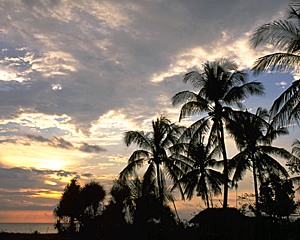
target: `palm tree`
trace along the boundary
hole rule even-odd
[[[191,82],[194,88],[199,89],[198,93],[187,91],[180,92],[173,96],[172,101],[174,106],[180,103],[184,103],[181,109],[179,120],[187,116],[189,116],[203,113],[207,113],[209,115],[201,119],[194,123],[190,128],[197,128],[200,132],[211,128],[210,141],[217,140],[221,148],[224,161],[224,198],[223,207],[227,208],[228,190],[228,177],[227,154],[225,145],[224,126],[225,121],[228,119],[232,111],[233,110],[229,107],[235,104],[241,108],[241,101],[253,94],[260,95],[264,93],[264,88],[260,82],[246,82],[247,74],[242,71],[238,71],[236,63],[227,59],[220,59],[222,60],[211,62],[207,62],[203,65],[204,69],[203,72],[193,71],[185,74],[183,81],[184,83]]]
[[[214,168],[217,164],[215,157],[220,155],[221,151],[220,145],[214,147],[209,142],[206,146],[203,142],[203,138],[201,138],[200,142],[191,141],[191,142],[187,144],[183,144],[183,149],[184,147],[186,153],[180,156],[181,158],[186,159],[185,161],[193,163],[192,164],[191,170],[187,172],[181,180],[184,185],[186,195],[189,200],[193,197],[195,191],[197,192],[197,196],[200,196],[208,208],[210,207],[209,201],[211,193],[216,195],[221,193],[221,185],[223,182],[224,177],[223,174],[215,170]]]
[[[236,169],[232,178],[233,184],[242,179],[247,169],[251,169],[253,174],[255,194],[256,204],[256,215],[259,216],[258,191],[258,178],[262,183],[266,173],[280,175],[281,173],[284,177],[288,177],[288,174],[284,167],[269,154],[287,159],[291,158],[291,154],[285,149],[271,146],[272,141],[278,136],[288,134],[287,130],[283,128],[274,129],[271,124],[267,122],[269,115],[266,109],[257,108],[256,115],[248,112],[237,111],[233,114],[234,120],[228,124],[227,128],[233,137],[240,152],[232,158],[229,164],[230,169]]]
[[[148,185],[156,178],[157,184],[159,191],[159,197],[162,203],[163,201],[163,186],[164,176],[167,175],[173,182],[175,187],[180,187],[179,180],[182,176],[184,172],[182,166],[186,164],[184,162],[170,157],[169,148],[177,142],[179,136],[182,132],[184,128],[171,123],[170,120],[163,116],[152,121],[152,131],[148,132],[140,131],[129,131],[125,132],[124,140],[127,146],[135,143],[140,149],[134,151],[130,157],[127,166],[120,172],[120,177],[125,179],[129,176],[135,175],[137,169],[147,163],[149,164],[143,178],[143,184]]]
[[[300,12],[299,3],[294,4],[289,6],[287,19],[283,20],[277,20],[263,25],[254,31],[250,39],[251,45],[255,48],[264,44],[270,44],[272,45],[281,51],[263,56],[257,59],[252,69],[255,75],[257,75],[268,70],[272,71],[277,70],[282,71],[295,68],[299,70],[300,58]],[[292,86],[287,89],[280,97],[275,100],[270,110],[271,116],[274,119],[272,124],[283,126],[294,121],[299,124],[299,115],[300,103],[299,99],[300,89],[300,80],[298,80],[293,82]]]

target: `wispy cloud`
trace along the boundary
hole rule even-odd
[[[49,146],[54,148],[71,149],[76,149],[83,152],[90,153],[97,153],[101,152],[106,151],[106,149],[102,147],[97,145],[93,145],[83,142],[82,141],[81,146],[77,147],[76,147],[70,142],[66,140],[61,137],[52,136],[52,138],[48,138],[41,136],[43,135],[30,134],[26,134],[23,136],[27,139],[31,141],[26,143],[29,145],[29,144],[38,143],[45,143]],[[17,143],[17,140],[13,139],[9,139],[5,140],[2,140],[2,142],[0,140],[0,144],[1,143],[8,142]]]

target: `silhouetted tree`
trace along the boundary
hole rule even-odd
[[[258,108],[255,114],[247,112],[237,111],[233,113],[233,117],[234,121],[232,121],[226,126],[234,138],[237,146],[240,152],[232,158],[229,164],[230,169],[234,169],[234,174],[232,179],[233,184],[242,179],[247,169],[251,169],[253,174],[255,194],[256,204],[256,214],[259,215],[258,202],[258,178],[262,183],[265,174],[281,174],[288,178],[288,174],[285,168],[270,155],[278,156],[285,159],[289,159],[292,155],[285,149],[271,146],[272,141],[278,136],[288,134],[287,130],[283,128],[275,129],[267,122],[268,116],[268,111],[265,109]]]
[[[210,207],[209,200],[210,202],[210,195],[212,194],[216,195],[221,193],[221,185],[223,182],[224,178],[223,174],[215,170],[215,168],[217,165],[217,160],[214,158],[220,156],[222,150],[220,146],[221,145],[213,146],[209,141],[206,146],[203,142],[204,137],[200,136],[199,142],[195,137],[188,143],[181,145],[184,149],[182,153],[176,158],[183,158],[186,162],[190,162],[191,168],[184,176],[181,180],[183,183],[186,195],[188,199],[192,198],[195,191],[199,197],[200,196],[208,208]]]
[[[76,178],[73,178],[70,183],[65,188],[61,198],[58,205],[54,210],[54,213],[55,217],[59,218],[59,223],[60,225],[63,221],[63,230],[67,231],[76,232],[76,224],[79,220],[82,207],[82,203],[80,195],[81,188]],[[61,226],[56,226],[60,229],[61,229]]]
[[[263,212],[264,212],[270,216],[280,218],[287,217],[295,211],[297,207],[297,205],[294,200],[294,193],[292,182],[291,180],[283,179],[276,175],[272,175],[260,186],[260,194],[259,203]]]
[[[92,227],[93,223],[92,222],[99,214],[98,210],[100,202],[104,200],[106,194],[102,186],[98,182],[92,181],[88,183],[82,188],[78,182],[77,178],[73,178],[69,184],[65,188],[61,198],[57,206],[54,210],[54,216],[58,218],[57,222],[56,227],[59,231],[72,232],[72,233],[80,231],[82,228]]]
[[[300,13],[299,3],[295,3],[289,6],[287,19],[281,20],[276,20],[270,23],[264,24],[255,30],[250,39],[251,45],[255,48],[263,44],[270,44],[282,52],[278,52],[266,55],[257,59],[252,69],[256,75],[262,72],[269,70],[273,71],[277,70],[281,71],[294,68],[299,69],[300,59]],[[283,92],[274,102],[270,110],[271,116],[274,119],[273,124],[284,126],[289,123],[294,121],[299,124],[299,115],[300,103],[299,99],[300,87],[300,80],[295,80],[292,85]]]
[[[91,218],[95,218],[97,216],[99,207],[101,202],[105,199],[106,193],[102,185],[101,186],[98,182],[92,181],[89,183],[85,184],[80,193],[83,201],[84,214],[85,214],[91,217]]]
[[[162,116],[152,121],[152,131],[147,132],[141,131],[129,131],[125,132],[124,140],[127,146],[135,143],[140,149],[134,151],[130,157],[127,166],[120,172],[120,178],[128,179],[126,177],[136,175],[136,170],[148,162],[149,165],[143,177],[143,184],[149,185],[155,179],[156,179],[159,192],[159,196],[161,203],[163,200],[163,181],[167,175],[173,182],[174,186],[180,189],[179,178],[181,178],[184,172],[182,167],[186,162],[172,158],[169,152],[170,147],[176,143],[184,128],[172,123],[166,117]]]
[[[133,224],[136,226],[145,226],[149,223],[161,223],[163,220],[165,225],[166,224],[174,221],[174,214],[171,210],[168,205],[169,202],[175,200],[163,182],[163,203],[161,203],[159,195],[158,187],[155,186],[155,181],[153,181],[149,184],[145,184],[136,176],[134,179],[130,180],[121,179],[115,180],[110,192],[112,197],[103,214],[103,223],[107,226],[121,226],[125,224]]]
[[[227,59],[220,59],[222,60],[211,62],[206,62],[203,66],[203,72],[193,71],[185,74],[183,81],[185,83],[190,81],[194,88],[199,89],[198,93],[187,91],[183,91],[176,94],[172,99],[174,106],[180,103],[184,103],[181,109],[179,120],[187,116],[189,116],[204,113],[208,113],[207,117],[202,118],[193,124],[190,128],[196,128],[200,131],[206,131],[211,128],[210,139],[211,142],[214,137],[221,146],[224,163],[224,198],[223,207],[227,207],[228,193],[228,177],[227,154],[225,144],[224,124],[233,110],[229,107],[235,104],[241,107],[241,101],[253,94],[260,95],[264,93],[264,88],[260,82],[246,82],[247,74],[242,71],[238,71],[236,63]]]

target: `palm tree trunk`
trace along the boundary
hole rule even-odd
[[[174,207],[175,212],[179,222],[181,222],[180,217],[179,217],[175,203],[175,202],[172,198],[172,202]]]
[[[253,170],[254,185],[255,195],[256,211],[256,216],[259,217],[260,215],[259,207],[258,196],[258,186],[257,182],[256,167],[256,162],[254,158],[253,157],[255,156],[252,156]]]
[[[207,190],[206,191],[205,196],[206,194],[206,200],[207,208],[210,208],[209,202],[209,198]]]
[[[156,163],[157,173],[157,179],[159,191],[159,198],[162,205],[163,202],[163,190],[161,181],[160,170],[159,165],[160,164]]]
[[[224,131],[223,126],[221,121],[220,119],[220,123],[218,120],[218,125],[220,132],[218,130],[218,137],[221,144],[222,149],[222,153],[224,162],[224,171],[223,169],[224,177],[224,195],[223,208],[227,208],[228,202],[228,164],[227,155],[224,138]],[[221,133],[221,137],[220,135]]]

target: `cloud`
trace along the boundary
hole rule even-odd
[[[275,83],[278,87],[279,86],[284,89],[287,84],[287,82],[286,81],[283,81]]]
[[[11,168],[4,168],[0,167],[0,180],[1,184],[0,191],[0,210],[53,210],[59,199],[65,186],[72,178],[76,177],[79,179],[83,178],[87,180],[96,179],[95,175],[88,173],[79,174],[79,172],[59,170],[28,168],[21,168],[17,167]],[[101,182],[106,183],[103,179]],[[81,181],[82,184],[85,183]]]
[[[30,140],[34,142],[46,143],[50,146],[55,148],[72,149],[76,149],[82,152],[91,153],[97,153],[101,152],[106,151],[106,149],[97,145],[91,145],[87,143],[83,142],[82,141],[82,145],[79,147],[75,147],[71,142],[67,141],[61,137],[59,137],[53,136],[51,139],[43,137],[44,136],[39,135],[29,134],[25,134],[25,137]]]
[[[272,2],[260,0],[258,8],[255,4],[245,1],[233,1],[226,3],[205,0],[186,3],[182,1],[158,2],[115,1],[68,2],[64,0],[49,4],[43,1],[24,2],[6,0],[2,2],[0,10],[2,50],[0,69],[3,71],[0,89],[5,89],[0,96],[2,117],[17,116],[25,112],[37,112],[51,115],[56,114],[67,114],[71,118],[70,122],[87,135],[94,121],[111,110],[121,111],[133,119],[138,116],[137,121],[141,122],[160,113],[166,104],[159,101],[161,95],[176,91],[176,86],[187,67],[177,62],[183,60],[181,56],[188,53],[191,58],[198,58],[200,62],[213,51],[227,57],[227,46],[237,46],[237,51],[246,56],[248,45],[238,43],[238,39],[245,38],[241,33],[248,32],[260,23],[258,19],[269,19],[285,7],[287,3],[280,1]],[[151,84],[154,75],[158,77],[176,76],[168,85],[168,90],[161,84]],[[201,52],[193,50],[202,48],[207,54],[201,57]],[[248,62],[240,64],[250,66]]]
[[[107,150],[97,145],[90,145],[86,143],[82,143],[82,146],[79,147],[78,150],[83,152],[92,153],[98,153],[104,151],[105,151]]]

